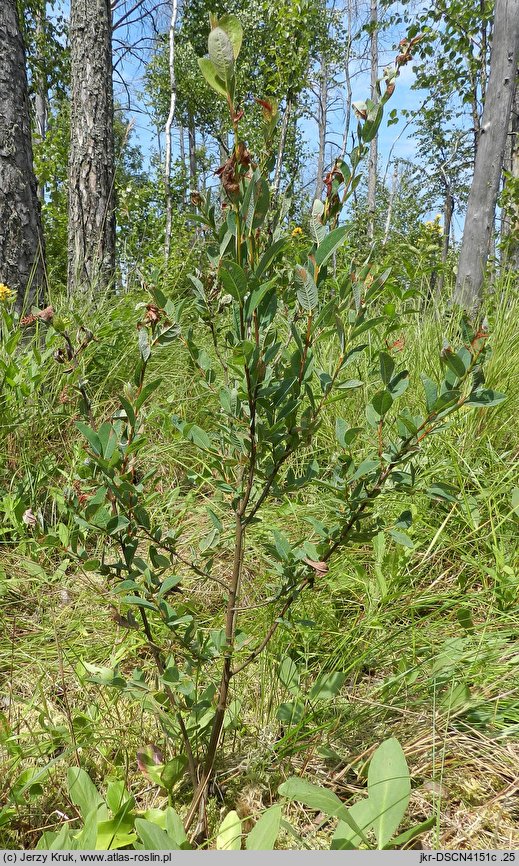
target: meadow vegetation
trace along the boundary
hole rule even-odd
[[[439,263],[438,221],[423,222],[413,243],[367,245],[354,212],[346,211],[411,42],[379,82],[380,100],[359,107],[356,145],[326,178],[326,196],[295,220],[286,195],[274,195],[268,185],[277,106],[263,99],[257,120],[264,147],[256,157],[243,145],[234,89],[242,31],[233,15],[214,22],[201,71],[227,107],[235,144],[220,171],[222,192],[197,193],[166,267],[148,271],[138,288],[70,297],[57,290],[46,308],[19,320],[7,287],[0,286],[0,427],[4,436],[0,466],[0,674],[3,684],[0,708],[0,841],[5,848],[183,848],[349,848],[353,847],[518,848],[517,780],[519,715],[518,593],[519,311],[518,275],[497,264],[475,322],[448,303],[454,262]],[[446,290],[441,297],[430,288],[440,268]]]

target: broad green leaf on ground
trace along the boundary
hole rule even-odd
[[[246,850],[273,850],[280,829],[282,805],[276,804],[265,811],[248,835],[246,845]]]
[[[220,825],[216,841],[216,846],[217,850],[240,850],[241,846],[242,823],[236,811],[232,810],[225,817]]]
[[[371,760],[368,772],[368,790],[369,798],[375,809],[375,816],[373,822],[373,828],[376,836],[379,850],[383,848],[391,839],[405,815],[410,798],[411,788],[409,771],[403,750],[396,738],[390,738],[384,742],[377,748]]]

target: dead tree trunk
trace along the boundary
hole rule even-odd
[[[342,144],[340,154],[340,159],[343,159],[346,152],[349,134],[353,95],[352,90],[350,67],[352,48],[352,1],[348,0],[347,7],[347,35],[346,39],[344,67],[345,71],[345,88],[346,92],[345,107],[345,121]]]
[[[2,95],[0,101],[0,281],[9,287],[16,295],[16,307],[19,312],[40,299],[44,286],[43,241],[36,179],[34,174],[29,104],[25,52],[20,30],[16,0],[3,0],[0,4],[0,90]]]
[[[188,140],[189,160],[190,188],[195,191],[197,187],[197,174],[196,151],[196,133],[194,121],[192,115],[189,115],[188,120]]]
[[[281,128],[274,174],[273,187],[273,193],[274,197],[278,195],[281,180],[281,176],[283,161],[286,145],[290,118],[292,110],[292,103],[290,98],[288,98],[283,116]]]
[[[496,205],[499,189],[515,80],[519,42],[519,0],[496,0],[489,76],[473,179],[469,197],[453,302],[467,310],[476,311],[481,301],[485,269],[489,254]]]
[[[319,82],[317,112],[318,133],[319,141],[316,186],[314,196],[315,200],[320,198],[323,186],[323,179],[325,163],[325,154],[328,108],[328,80],[326,62],[322,57],[319,75]]]
[[[509,184],[513,194],[508,197],[505,212],[503,216],[501,235],[505,245],[504,263],[508,266],[519,270],[519,206],[515,200],[514,191],[519,185],[519,69],[516,78],[515,94],[511,112],[507,150],[504,167],[506,172],[505,187],[505,194]]]
[[[113,284],[115,277],[115,230],[113,100],[111,35],[112,25],[110,0],[71,0],[70,31],[71,63],[71,137],[69,163],[69,197],[68,280],[69,292],[102,290]]]
[[[47,118],[48,96],[47,74],[42,49],[45,37],[46,9],[47,4],[44,0],[41,7],[37,10],[36,23],[36,33],[39,58],[39,71],[36,83],[35,98],[35,116],[37,132],[41,141],[45,141],[47,130]],[[39,199],[43,205],[45,199],[45,185],[39,181],[37,191]]]
[[[372,242],[374,235],[376,204],[377,171],[378,167],[378,134],[371,141],[370,146],[368,168],[368,185],[367,200],[368,222],[368,238]],[[378,33],[377,29],[378,21],[378,13],[377,0],[370,0],[370,26],[371,86],[371,99],[374,103],[378,103],[377,79],[378,81]]]
[[[172,126],[175,112],[176,100],[175,57],[175,32],[178,10],[178,0],[172,0],[172,6],[169,33],[169,68],[170,90],[170,106],[165,128],[165,171],[166,213],[165,239],[164,256],[166,265],[169,259],[171,241],[172,219],[171,171],[172,135]]]
[[[394,203],[397,194],[399,183],[399,165],[398,160],[395,160],[391,186],[387,210],[384,234],[382,245],[386,246],[389,239]]]
[[[441,265],[441,269],[436,287],[436,297],[440,299],[445,281],[445,271],[450,245],[451,226],[454,210],[454,200],[450,186],[447,186],[445,192],[444,207],[443,212],[444,216],[444,220],[442,240]]]

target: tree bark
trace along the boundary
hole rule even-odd
[[[39,55],[39,72],[38,79],[36,83],[35,100],[35,115],[37,131],[41,142],[45,141],[47,130],[47,121],[48,89],[46,68],[42,50],[42,46],[44,43],[46,27],[46,2],[43,0],[42,6],[38,8],[36,16],[36,28],[37,48]],[[45,200],[45,184],[38,182],[37,192],[39,200],[43,204]]]
[[[509,137],[504,168],[507,173],[505,181],[505,192],[509,183],[513,191],[519,189],[519,69],[516,77],[515,94],[512,106],[509,128]],[[507,203],[506,210],[503,216],[501,235],[503,241],[506,241],[505,246],[504,264],[519,270],[519,206],[512,198]]]
[[[167,265],[170,253],[172,222],[171,168],[171,158],[172,146],[171,135],[176,103],[176,91],[175,68],[174,62],[175,58],[175,32],[178,10],[178,0],[172,0],[172,6],[169,33],[169,67],[170,89],[170,107],[165,129],[165,170],[166,214],[165,241],[164,256]]]
[[[436,287],[436,296],[438,300],[440,299],[445,281],[445,271],[450,245],[450,241],[451,227],[454,210],[454,199],[450,186],[445,189],[444,210],[444,220],[442,240],[441,269]]]
[[[519,0],[496,0],[489,76],[473,179],[469,196],[453,301],[468,311],[476,311],[481,301],[485,269],[490,249],[491,235],[499,189],[514,87],[519,46]]]
[[[197,174],[196,151],[196,133],[194,121],[192,115],[189,115],[188,120],[188,139],[189,161],[190,183],[190,188],[195,191],[197,187]]]
[[[348,0],[347,7],[347,33],[345,51],[345,87],[346,91],[345,108],[345,121],[342,144],[339,158],[343,159],[346,152],[349,134],[353,96],[352,91],[350,67],[352,43],[352,1]]]
[[[43,240],[36,179],[34,174],[28,90],[25,52],[20,30],[16,0],[3,0],[0,4],[0,88],[1,95],[0,106],[0,281],[8,286],[16,295],[16,307],[19,312],[41,299],[44,283]]]
[[[112,25],[110,0],[71,0],[70,36],[71,56],[71,137],[69,163],[69,202],[68,277],[69,293],[102,291],[114,283],[115,275],[115,228],[113,100],[111,33]]]
[[[290,116],[292,111],[292,103],[290,98],[287,98],[286,106],[284,111],[281,128],[274,174],[273,187],[273,196],[276,197],[279,191],[283,161],[285,150],[288,132]]]
[[[325,151],[328,110],[328,90],[327,67],[324,57],[322,57],[319,74],[319,84],[317,114],[319,144],[318,153],[316,185],[314,196],[315,199],[319,199],[323,188],[323,179],[325,163]]]
[[[399,165],[398,160],[395,160],[392,181],[389,198],[385,226],[384,235],[382,244],[384,247],[387,245],[389,238],[394,203],[399,185]]]
[[[367,200],[368,222],[368,239],[372,242],[374,235],[376,204],[376,195],[378,160],[378,134],[371,141],[370,146],[368,168],[368,187]],[[377,79],[378,81],[378,11],[377,0],[370,0],[370,23],[371,29],[370,44],[371,66],[371,99],[374,103],[378,103]]]

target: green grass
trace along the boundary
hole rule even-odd
[[[442,435],[427,441],[420,458],[424,482],[449,481],[459,492],[458,503],[434,501],[420,493],[412,501],[394,492],[376,506],[395,518],[406,506],[413,509],[412,551],[386,540],[385,550],[371,542],[350,546],[333,561],[329,574],[297,601],[291,628],[281,627],[269,649],[233,683],[233,698],[242,702],[241,722],[227,730],[217,780],[225,805],[254,815],[276,798],[277,785],[295,771],[334,788],[346,801],[364,786],[366,761],[380,741],[394,734],[401,740],[412,771],[414,792],[409,823],[437,814],[437,826],[426,838],[433,848],[517,847],[516,779],[519,754],[519,654],[517,650],[519,569],[518,516],[512,508],[512,490],[517,484],[519,388],[519,302],[510,285],[498,303],[488,302],[493,356],[487,374],[489,385],[507,393],[508,400],[496,409],[464,414]],[[139,774],[135,760],[136,748],[152,741],[171,753],[172,748],[153,716],[138,702],[91,682],[83,662],[107,667],[117,661],[126,675],[137,665],[151,672],[151,662],[139,635],[115,625],[104,580],[43,553],[36,565],[30,530],[19,523],[0,539],[0,664],[2,725],[0,803],[11,797],[12,810],[0,830],[2,847],[31,847],[43,830],[77,817],[63,787],[67,766],[81,764],[101,787],[108,777],[124,778],[142,808],[163,803],[160,791]],[[156,472],[154,510],[167,525],[186,512],[182,545],[187,553],[210,527],[204,506],[212,503],[209,490],[189,486],[187,474],[197,458],[167,423],[172,412],[194,421],[210,417],[212,405],[195,374],[187,369],[184,350],[174,348],[151,372],[164,378],[149,410],[150,446],[144,462]],[[81,461],[74,403],[59,403],[68,375],[50,365],[43,384],[26,407],[24,419],[3,450],[0,492],[17,496],[51,523],[55,515],[54,492],[70,484]],[[83,361],[97,415],[109,416],[127,379],[135,353],[134,299],[121,299],[107,315],[106,307],[93,316],[93,329],[100,342],[88,348]],[[242,598],[250,605],[258,603],[258,582],[268,579],[268,515],[285,525],[290,538],[313,538],[308,517],[320,518],[334,507],[329,491],[317,485],[288,502],[271,500],[263,518],[249,533]],[[399,358],[417,379],[419,371],[437,372],[443,336],[451,337],[456,324],[429,314],[409,317],[405,347]],[[306,711],[303,721],[290,727],[276,718],[277,707],[292,698],[277,676],[281,658],[288,656],[297,663]],[[335,450],[334,426],[337,413],[354,423],[363,410],[364,395],[360,389],[329,409],[314,447],[317,458]],[[184,577],[186,589],[207,630],[222,627],[222,589]],[[307,696],[318,675],[338,671],[346,675],[340,694],[333,701],[313,701]],[[314,817],[292,806],[290,815],[310,847],[326,847],[330,827],[316,831]],[[243,619],[253,644],[271,618],[270,608],[258,607]],[[21,792],[20,774],[32,767],[42,774]],[[176,486],[189,493],[187,507],[175,495]],[[188,802],[188,790],[179,788],[178,809]],[[221,558],[221,574],[227,574],[231,559]]]

